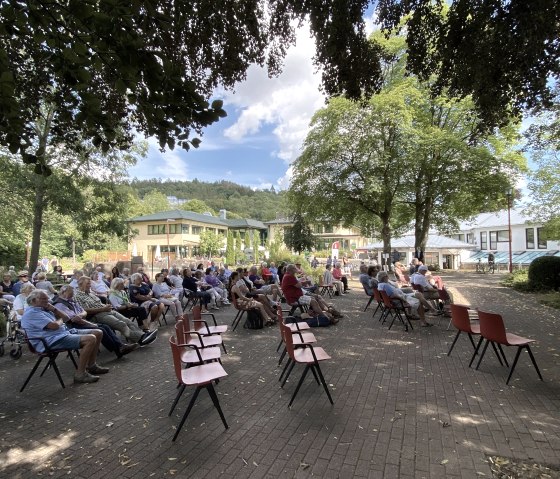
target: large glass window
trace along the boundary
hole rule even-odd
[[[487,231],[486,233],[485,231],[480,233],[480,249],[482,250],[486,250],[488,249],[487,236]]]
[[[324,232],[327,233],[333,233],[334,227],[333,229],[333,225],[325,225]]]
[[[472,233],[467,233],[466,236],[466,242],[470,244],[473,244],[474,242],[474,234]]]
[[[189,234],[190,229],[190,225],[188,224],[181,224],[182,234]]]
[[[317,234],[322,234],[324,232],[323,225],[314,225],[313,230],[314,233]]]
[[[535,249],[535,233],[534,228],[526,228],[526,249]]]
[[[170,234],[180,234],[181,232],[181,224],[173,224],[173,223],[169,225],[169,230]]]
[[[437,264],[439,265],[439,253],[435,252],[426,252],[424,256],[424,264],[428,265]]]
[[[538,249],[547,249],[547,241],[543,236],[543,228],[537,228],[537,237]]]
[[[497,231],[497,241],[500,242],[509,242],[509,231],[507,230],[499,230],[501,231]]]
[[[164,224],[162,225],[148,225],[148,233],[149,235],[153,235],[166,234],[166,225]]]
[[[203,229],[203,227],[194,225],[192,227],[192,234],[196,235],[200,235]]]

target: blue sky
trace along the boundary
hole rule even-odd
[[[186,152],[179,148],[161,153],[157,141],[149,139],[149,150],[148,157],[129,170],[130,177],[142,179],[155,178],[183,180],[219,181],[223,179],[254,188],[285,188],[289,185],[290,165],[298,156],[313,113],[325,104],[325,97],[320,91],[320,74],[312,63],[314,44],[307,28],[301,28],[298,33],[296,45],[289,49],[281,76],[270,79],[264,69],[253,66],[248,71],[247,80],[237,85],[234,92],[216,91],[216,98],[223,98],[228,117],[205,129],[200,147]]]

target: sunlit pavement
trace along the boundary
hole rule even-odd
[[[335,327],[313,329],[319,343],[333,358],[321,366],[335,403],[331,406],[324,392],[309,375],[291,410],[286,408],[302,370],[296,367],[284,390],[280,389],[277,347],[279,336],[278,326],[255,331],[240,328],[224,336],[229,354],[222,359],[229,376],[215,386],[230,429],[226,431],[204,390],[175,443],[170,440],[190,398],[191,390],[184,395],[171,418],[167,414],[177,391],[168,342],[174,325],[162,326],[158,341],[119,360],[103,349],[99,363],[112,369],[97,384],[73,386],[70,360],[58,359],[67,387],[62,390],[52,370],[34,378],[22,395],[18,392],[35,359],[27,350],[18,362],[6,355],[0,359],[0,478],[55,477],[94,478],[205,477],[309,477],[462,478],[493,477],[486,456],[494,455],[560,466],[560,348],[559,341],[560,313],[498,284],[501,275],[454,274],[444,276],[458,302],[467,302],[478,308],[504,314],[508,330],[537,340],[533,350],[545,381],[541,382],[524,352],[509,386],[505,385],[507,371],[489,350],[478,372],[467,367],[473,350],[466,337],[461,337],[450,358],[446,354],[455,332],[447,329],[448,319],[431,319],[437,325],[406,332],[397,324],[389,331],[371,316],[374,308],[362,313],[367,297],[354,281],[351,294],[332,300],[347,316]],[[235,313],[231,306],[217,313],[218,322],[230,324]],[[514,349],[505,352],[512,361]]]

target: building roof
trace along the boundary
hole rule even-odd
[[[529,264],[536,258],[544,256],[560,256],[560,251],[512,251],[512,264]],[[489,252],[485,251],[479,251],[474,253],[468,258],[461,261],[464,263],[477,263],[479,260],[484,263],[487,262]],[[503,252],[497,251],[493,253],[495,258],[494,261],[497,264],[509,264],[509,252]]]
[[[190,211],[178,210],[170,210],[132,218],[131,218],[126,221],[131,222],[165,221],[169,219],[172,220],[181,220],[194,221],[207,224],[219,225],[234,228],[243,228],[266,229],[265,224],[260,221],[251,219],[225,219],[210,215],[202,214]]]
[[[287,218],[278,218],[276,219],[264,222],[265,225],[282,224],[291,224],[293,223],[293,219]]]
[[[467,243],[443,236],[433,234],[429,234],[426,249],[472,249],[476,246],[468,243]],[[393,238],[391,241],[391,247],[395,249],[414,249],[415,243],[415,235],[408,235],[398,238]],[[370,243],[364,247],[358,249],[366,249],[370,250],[383,249],[383,242]]]
[[[475,228],[480,229],[500,227],[508,228],[508,212],[507,209],[491,213],[483,213],[478,215],[472,219],[461,223],[459,229],[461,231],[467,231]],[[533,222],[530,218],[524,215],[518,210],[511,208],[511,225],[522,225]]]

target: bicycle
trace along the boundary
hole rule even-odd
[[[479,273],[485,274],[486,272],[485,268],[485,264],[483,264],[479,259],[479,261],[476,265],[476,272]]]
[[[488,272],[494,274],[495,272],[496,266],[494,262],[493,261],[489,261],[488,264]]]

